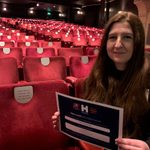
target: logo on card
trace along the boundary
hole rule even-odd
[[[73,109],[78,110],[80,110],[80,104],[76,103],[73,103]]]
[[[88,113],[89,108],[88,107],[87,105],[83,105],[82,103],[81,107],[81,111],[84,113]]]
[[[92,107],[89,109],[89,112],[92,114],[97,114],[97,109]]]
[[[87,105],[85,105],[77,103],[73,103],[73,109],[76,110],[81,111],[83,113],[89,114],[87,113],[96,114],[97,113],[97,109],[92,107],[90,107]]]

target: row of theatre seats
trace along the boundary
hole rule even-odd
[[[60,42],[62,47],[68,47],[75,46],[73,47],[82,46],[100,46],[101,42],[101,39],[89,39],[88,44],[86,44],[88,43],[83,40],[85,39],[75,38],[77,37],[73,38],[73,40],[70,39],[66,39],[66,41],[61,41],[58,39],[54,41],[56,42]],[[5,41],[7,46],[9,44],[7,43],[8,41],[17,42],[22,42],[27,41],[32,42],[30,41],[38,42],[41,40],[37,40],[36,41],[35,36],[31,35],[26,35],[23,33],[17,33],[20,35],[0,35],[0,42],[1,40],[0,46],[1,46],[5,45],[3,44]],[[11,43],[10,46],[18,45],[19,44],[15,44]],[[46,40],[49,41],[51,40]]]
[[[59,93],[69,94],[68,86],[65,82],[61,81],[53,80],[54,81],[36,82],[32,82],[17,84],[8,84],[4,86],[0,86],[0,126],[0,149],[3,150],[35,150],[33,149],[40,150],[72,150],[76,149],[76,144],[71,142],[71,141],[68,137],[54,129],[52,125],[51,118],[52,114],[57,110],[56,103],[56,99],[55,92],[61,92]]]
[[[68,76],[66,71],[67,67],[66,62],[64,57],[55,56],[51,57],[24,57],[22,69],[23,69],[24,81],[19,81],[18,69],[17,60],[12,57],[6,57],[0,58],[0,123],[0,150],[25,150],[29,149],[44,150],[78,150],[78,143],[73,141],[69,138],[63,134],[54,129],[51,120],[51,116],[57,109],[56,96],[56,92],[58,92],[73,96],[78,95],[79,90],[76,85],[78,81],[77,79],[82,77],[86,77],[90,72],[91,68],[95,62],[96,56],[93,55],[89,56],[75,56],[70,58],[70,68],[72,68],[70,71],[70,76]]]
[[[0,46],[0,58],[5,57],[14,57],[17,61],[18,67],[22,67],[22,62],[25,57],[49,57],[60,56],[64,57],[66,62],[67,66],[69,66],[69,62],[70,56],[82,56],[97,55],[99,51],[99,49],[98,47],[94,47],[74,48],[66,48],[42,47],[9,47],[5,47],[1,48]]]
[[[31,21],[2,18],[0,29],[0,150],[68,150],[78,150],[78,143],[74,142],[68,137],[54,129],[52,125],[51,118],[52,114],[57,110],[56,96],[56,92],[64,93],[65,94],[75,96],[79,95],[78,83],[78,79],[88,76],[99,52],[100,40],[99,38],[96,39],[98,33],[96,33],[97,29],[84,31],[84,33],[87,33],[86,37],[87,41],[84,40],[83,31],[77,27],[62,23],[61,26],[61,30],[58,28],[59,22],[52,23],[43,21]],[[46,41],[42,39],[38,40],[38,36],[48,37]],[[95,38],[90,40],[90,34],[92,34]],[[8,26],[13,26],[14,29],[8,28]],[[81,34],[75,35],[80,32]],[[6,29],[4,25],[7,25]]]
[[[69,66],[66,65],[66,61],[64,57],[54,56],[56,57],[25,57],[23,60],[23,64],[22,68],[19,68],[18,67],[17,61],[15,58],[11,57],[6,57],[0,58],[0,85],[4,84],[15,83],[23,81],[32,82],[30,81],[35,81],[54,80],[66,80],[66,78],[72,77],[72,79],[75,78],[83,78],[89,75],[90,72],[95,61],[97,56],[95,55],[91,55],[87,56],[74,56],[70,57],[69,62]],[[23,77],[21,81],[19,71],[21,69],[23,72]]]
[[[59,41],[61,42],[63,47],[74,46],[100,46],[101,42],[101,39],[103,35],[104,30],[103,29],[93,28],[83,26],[75,25],[59,21],[51,21],[28,19],[17,19],[5,18],[1,18],[0,35],[1,35],[0,39],[3,40],[7,39],[12,40],[17,40],[22,39],[23,36],[22,33],[36,37],[33,39],[38,40],[55,41]]]

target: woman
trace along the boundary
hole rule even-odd
[[[90,100],[124,108],[124,117],[123,134],[123,138],[116,139],[116,143],[121,150],[150,150],[150,140],[147,139],[150,137],[150,106],[148,102],[149,92],[149,84],[150,74],[149,61],[144,54],[145,42],[145,36],[143,27],[141,22],[139,18],[135,15],[129,12],[125,12],[121,11],[111,18],[106,26],[104,35],[102,40],[101,49],[98,56],[94,66],[89,77],[82,82],[77,86],[82,86],[82,91],[80,94],[82,98]],[[54,115],[52,118],[55,125],[58,115]]]

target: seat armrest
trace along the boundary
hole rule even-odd
[[[71,76],[67,76],[66,78],[66,82],[71,84],[74,85],[74,84],[77,80],[78,78]]]

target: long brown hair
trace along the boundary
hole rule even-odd
[[[116,106],[123,107],[124,109],[124,136],[132,136],[136,135],[135,131],[129,131],[129,129],[126,129],[132,120],[134,123],[133,129],[137,125],[138,120],[140,116],[148,107],[145,95],[146,83],[146,75],[148,68],[148,64],[145,60],[144,52],[145,40],[145,36],[143,26],[140,20],[137,16],[129,12],[125,12],[121,11],[123,12],[118,13],[110,19],[106,26],[104,35],[102,41],[101,48],[94,66],[89,76],[86,80],[84,86],[85,84],[85,93],[84,98],[94,101],[100,102]],[[130,25],[133,32],[134,40],[134,47],[133,54],[127,65],[126,69],[122,72],[119,72],[116,68],[112,60],[108,57],[106,47],[108,36],[109,33],[113,24],[118,22],[128,22]]]

